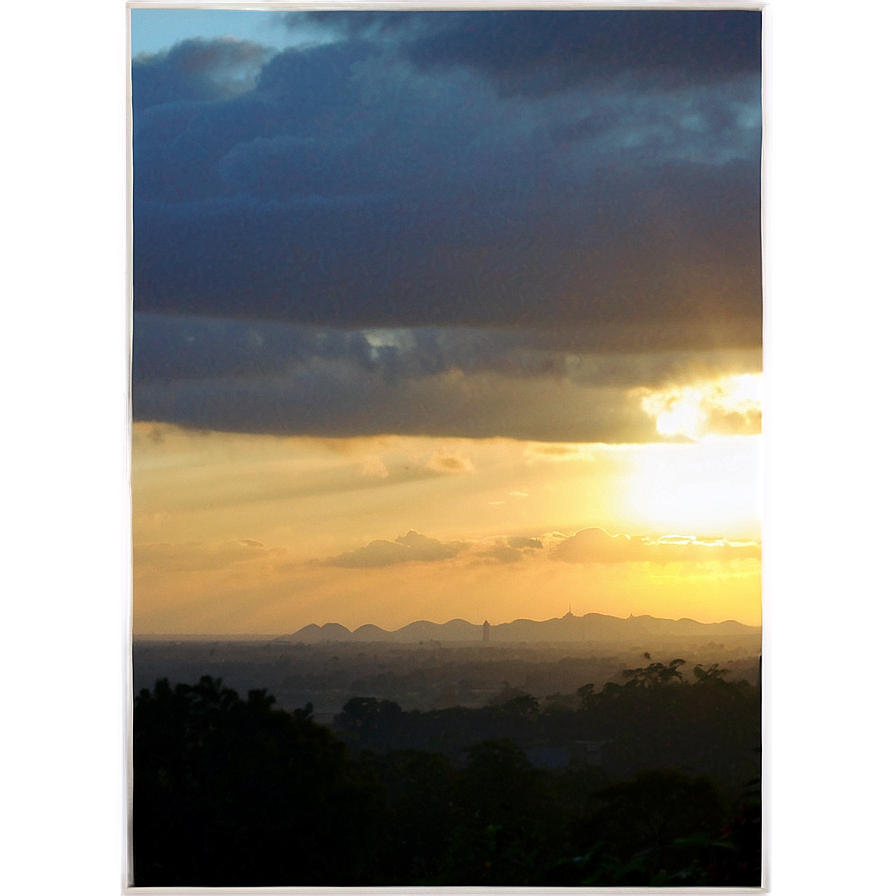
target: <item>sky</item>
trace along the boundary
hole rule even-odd
[[[135,633],[278,633],[327,622],[395,628],[418,619],[504,622],[594,612],[760,623],[762,326],[760,176],[762,140],[760,13],[753,11],[596,11],[312,12],[131,10],[133,133],[133,617]]]

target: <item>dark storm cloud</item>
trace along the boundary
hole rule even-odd
[[[291,325],[274,322],[137,314],[134,327],[133,412],[136,420],[178,423],[187,427],[230,431],[341,436],[390,432],[415,435],[502,436],[539,440],[642,442],[656,438],[655,425],[640,403],[644,387],[659,388],[670,381],[709,379],[732,370],[759,370],[759,352],[607,354],[571,351],[567,340],[540,331],[458,328],[364,331]]]
[[[169,50],[158,54],[142,54],[134,59],[132,100],[135,111],[140,111],[149,107],[171,103],[192,103],[227,98],[250,89],[254,86],[254,79],[261,66],[272,54],[269,49],[251,42],[233,39],[220,39],[210,40],[195,38],[180,42]]]
[[[509,14],[498,11],[481,13],[445,14],[446,27],[412,41],[407,55],[421,68],[467,66],[492,78],[504,92],[541,94],[622,76],[661,76],[666,82],[689,83],[718,79],[721,74],[757,71],[760,46],[760,15],[754,12],[644,11],[557,11],[533,10]]]
[[[712,379],[733,370],[759,372],[759,351],[683,352],[654,350],[646,354],[595,353],[589,338],[577,341],[576,334],[504,328],[432,328],[353,330],[225,318],[136,314],[132,377],[141,386],[154,382],[168,384],[178,380],[209,380],[293,375],[299,369],[330,364],[354,371],[355,378],[374,378],[388,386],[404,380],[417,380],[451,372],[468,375],[490,373],[513,379],[537,378],[563,380],[582,386],[659,387],[679,379]]]
[[[245,433],[302,434],[330,437],[393,434],[475,438],[505,437],[536,441],[643,442],[656,440],[655,425],[629,390],[577,388],[567,380],[536,378],[516,379],[488,372],[468,375],[457,370],[389,383],[377,375],[365,375],[357,366],[320,361],[295,368],[290,374],[264,377],[226,377],[134,383],[133,410],[135,420],[174,423],[193,428]]]
[[[392,11],[295,12],[283,14],[282,21],[288,28],[303,29],[310,23],[353,36],[388,37],[400,44],[400,53],[422,69],[468,67],[490,78],[506,93],[546,93],[622,76],[661,76],[664,80],[690,83],[719,79],[720,75],[758,71],[761,40],[759,13],[739,10],[720,11],[570,10],[443,11],[414,16]]]
[[[133,362],[133,379],[138,384],[190,379],[243,378],[262,375],[287,374],[296,366],[314,364],[318,359],[349,363],[363,372],[378,367],[382,375],[389,375],[389,358],[381,358],[363,333],[280,325],[267,322],[250,322],[222,319],[138,314],[135,319],[135,336]]]
[[[369,13],[296,14],[328,31],[332,42],[274,53],[241,41],[184,41],[165,53],[134,59],[134,176],[135,414],[208,427],[225,417],[240,431],[324,431],[432,431],[439,413],[399,402],[443,401],[468,415],[442,424],[453,430],[491,430],[511,412],[501,410],[487,426],[474,415],[524,397],[521,381],[556,382],[613,385],[612,365],[594,352],[638,354],[759,347],[761,335],[758,14],[587,13]],[[406,327],[412,344],[372,344],[363,330]],[[486,381],[497,397],[462,403],[459,382],[476,394]],[[519,429],[545,429],[534,413]],[[586,430],[583,412],[563,430]],[[311,395],[314,389],[334,389],[333,401]]]
[[[685,341],[711,338],[697,319],[712,313],[718,326],[737,319],[724,338],[758,339],[759,251],[757,123],[742,119],[750,105],[727,85],[720,95],[626,96],[578,95],[573,102],[497,101],[470,79],[414,77],[372,43],[353,41],[279,53],[262,68],[253,91],[228,99],[198,99],[191,89],[180,102],[145,107],[135,120],[135,297],[137,309],[219,313],[351,326],[573,322],[605,330],[663,315]],[[181,72],[181,44],[156,63]],[[134,67],[135,93],[148,72],[143,62]]]
[[[144,201],[135,211],[134,265],[137,309],[279,319],[334,326],[496,325],[589,328],[599,345],[654,343],[692,347],[759,343],[761,278],[758,210],[738,183],[745,171],[735,163],[710,174],[671,164],[638,184],[621,172],[613,185],[588,184],[596,200],[593,208],[579,201],[551,206],[543,197],[509,212],[501,229],[496,204],[464,218],[458,206],[441,207],[446,197],[418,197],[413,201],[373,193],[336,196],[319,195],[266,199],[241,196],[176,204]],[[203,167],[182,191],[196,193],[209,183],[209,170]]]
[[[349,34],[355,36],[391,36],[404,37],[415,32],[426,32],[439,25],[439,20],[444,21],[444,14],[430,13],[424,16],[378,10],[345,10],[321,11],[315,10],[286,12],[279,14],[279,21],[290,31],[306,31],[309,25],[316,25],[329,32]]]

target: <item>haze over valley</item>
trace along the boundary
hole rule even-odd
[[[291,635],[247,640],[204,637],[187,639],[134,639],[134,690],[152,686],[158,678],[192,682],[204,674],[216,675],[245,696],[252,689],[266,688],[289,711],[313,704],[315,718],[328,724],[350,698],[359,696],[396,701],[403,709],[424,711],[454,706],[481,707],[500,700],[505,693],[528,693],[540,700],[571,694],[589,682],[600,688],[608,681],[623,681],[622,671],[643,661],[643,655],[684,659],[691,664],[717,664],[728,669],[733,677],[758,681],[761,629],[734,622],[710,624],[646,617],[623,619],[592,614],[583,617],[567,616],[539,622],[521,619],[512,624],[489,626],[489,642],[483,642],[483,626],[459,620],[443,625],[420,621],[390,633],[367,625],[353,632],[335,623],[306,627]]]

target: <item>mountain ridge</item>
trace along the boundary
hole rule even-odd
[[[734,620],[702,624],[688,617],[673,619],[648,615],[618,617],[597,613],[575,616],[570,612],[563,616],[540,621],[522,618],[510,622],[488,625],[488,643],[595,641],[614,641],[627,636],[681,637],[710,636],[722,634],[742,636],[761,634],[761,626],[749,626]],[[310,624],[276,640],[303,643],[347,642],[368,643],[406,643],[437,641],[475,643],[484,641],[484,625],[457,618],[441,624],[421,619],[391,631],[369,623],[352,630],[338,623]]]

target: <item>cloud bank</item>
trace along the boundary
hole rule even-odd
[[[480,541],[461,541],[443,542],[411,530],[393,541],[377,539],[359,548],[328,558],[315,561],[315,565],[349,568],[382,568],[410,562],[435,563],[460,557],[472,563],[516,563],[528,556],[545,556],[568,563],[585,564],[651,563],[655,564],[725,562],[760,559],[761,545],[751,541],[738,542],[713,538],[671,535],[658,537],[634,536],[623,534],[612,535],[597,527],[581,530],[570,537],[556,532],[549,536],[513,536]]]
[[[380,568],[408,562],[432,562],[450,559],[458,555],[467,546],[460,542],[444,543],[432,538],[422,535],[414,530],[409,530],[406,534],[392,541],[377,539],[360,548],[320,562],[325,565],[347,568]]]
[[[634,442],[657,437],[651,421],[626,390],[679,369],[688,357],[758,356],[762,326],[759,183],[761,135],[759,13],[743,12],[566,11],[358,12],[280,13],[279,22],[303,35],[297,47],[277,52],[249,41],[191,39],[133,61],[134,406],[136,418],[228,430],[340,435],[390,432]]]

